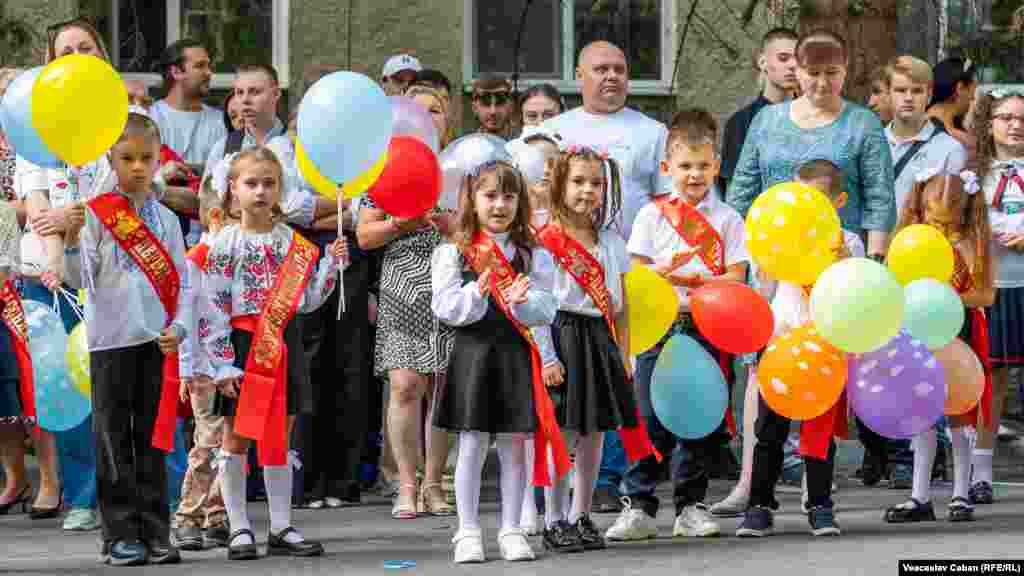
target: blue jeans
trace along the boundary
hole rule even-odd
[[[180,501],[182,483],[188,467],[188,453],[185,448],[185,418],[178,418],[174,435],[174,450],[166,455],[169,508],[173,514],[177,509]]]
[[[72,508],[97,508],[96,475],[96,449],[91,414],[82,424],[70,430],[54,433],[65,502]],[[54,299],[53,293],[37,280],[26,277],[23,282],[22,293],[23,298],[52,306]],[[66,332],[70,332],[80,321],[65,297],[62,295],[58,297],[60,316]]]
[[[598,478],[596,486],[617,489],[626,468],[627,462],[626,455],[618,433],[610,432],[604,434],[604,443]]]
[[[702,502],[706,496],[708,482],[707,465],[712,455],[717,453],[720,448],[725,427],[724,420],[719,430],[701,439],[686,440],[676,437],[662,425],[653,408],[650,395],[651,380],[657,359],[666,341],[673,335],[682,333],[693,338],[715,358],[719,352],[693,328],[685,329],[677,322],[656,346],[638,357],[636,373],[636,391],[640,415],[645,418],[649,435],[656,449],[670,461],[674,491],[673,498],[677,515],[686,506]],[[655,493],[662,466],[653,455],[628,465],[620,485],[620,493],[630,498],[633,504],[641,508],[651,517],[655,517],[659,506]]]

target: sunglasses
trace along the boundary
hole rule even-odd
[[[511,93],[507,92],[492,92],[490,93],[483,93],[475,94],[473,98],[477,102],[485,106],[502,106],[511,101]]]

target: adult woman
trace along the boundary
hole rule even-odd
[[[520,101],[521,118],[523,127],[532,126],[537,126],[565,111],[565,103],[556,87],[550,84],[540,84],[531,87],[521,96]]]
[[[928,109],[928,115],[942,122],[947,132],[967,148],[969,157],[968,166],[973,168],[976,157],[976,143],[968,125],[969,117],[973,107],[977,83],[975,78],[976,69],[972,61],[959,58],[946,58],[933,69],[934,79],[932,97]]]
[[[360,208],[357,235],[360,247],[369,250],[383,247],[377,331],[374,358],[376,375],[387,375],[390,382],[390,396],[387,408],[387,431],[398,468],[399,490],[391,516],[397,519],[415,518],[417,511],[417,495],[424,512],[435,515],[451,515],[455,510],[445,501],[441,480],[448,450],[448,434],[431,426],[432,416],[423,421],[422,402],[433,390],[446,366],[452,335],[450,329],[434,321],[430,306],[431,296],[430,262],[434,248],[440,244],[447,229],[448,217],[436,212],[411,220],[390,217],[367,198]],[[421,85],[411,86],[405,94],[426,107],[442,139],[442,146],[447,144],[449,112],[446,99],[437,90]],[[416,474],[421,433],[426,437],[426,458],[422,488],[417,492]]]
[[[42,253],[49,256],[42,258],[30,248],[33,243],[23,243],[22,258],[24,262],[35,262],[36,266],[22,267],[26,275],[23,286],[24,297],[51,305],[63,282],[63,243],[61,236],[69,218],[82,211],[81,202],[90,195],[103,176],[105,162],[99,161],[78,168],[66,166],[54,169],[44,169],[19,159],[18,176],[19,196],[26,200],[29,224],[28,230],[43,248]],[[63,482],[63,500],[71,507],[62,524],[65,530],[93,530],[99,527],[96,511],[96,472],[95,449],[91,417],[76,428],[55,434]],[[94,26],[83,18],[49,27],[47,62],[72,53],[89,55],[109,60],[103,41]],[[70,331],[79,319],[65,294],[58,295],[60,313],[66,329]],[[33,516],[37,518],[52,518],[60,514],[61,504],[59,500],[48,506],[35,506]]]
[[[232,89],[227,95],[224,100],[223,104],[224,124],[228,132],[240,130],[243,128],[241,121],[241,102],[234,99],[234,92]]]
[[[774,184],[795,179],[798,165],[811,160],[827,160],[839,167],[844,175],[844,189],[848,195],[847,203],[839,212],[844,230],[867,235],[867,255],[880,261],[885,250],[888,234],[896,220],[892,159],[882,126],[876,115],[867,109],[843,100],[841,94],[847,71],[847,47],[843,37],[829,31],[819,30],[803,36],[796,47],[798,66],[797,73],[802,95],[793,100],[764,108],[753,121],[726,196],[727,202],[745,215],[756,197]],[[781,467],[782,445],[786,434],[772,424],[779,419],[768,413],[764,423],[756,415],[765,410],[760,406],[756,389],[747,390],[744,413],[744,443],[757,441],[757,449],[746,446],[744,452],[753,454],[753,463],[744,457],[744,465],[752,468],[749,503],[760,507],[771,503],[776,478],[770,478],[772,466],[760,470],[755,462],[777,459]],[[809,479],[814,468],[815,489],[811,490],[820,498],[830,487],[831,467],[825,475],[819,460],[807,457]],[[742,495],[734,493],[729,499],[739,500]],[[768,437],[761,437],[766,427],[770,428]]]

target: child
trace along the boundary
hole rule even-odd
[[[455,478],[459,529],[453,539],[455,564],[485,561],[478,510],[482,469],[492,434],[496,435],[501,470],[502,527],[497,540],[505,561],[532,561],[535,555],[519,525],[526,480],[524,448],[528,434],[535,434],[535,475],[540,485],[548,484],[548,443],[552,448],[557,476],[568,472],[568,455],[554,416],[554,408],[541,380],[541,360],[528,328],[549,325],[558,307],[551,290],[555,266],[548,251],[535,247],[529,224],[530,206],[525,182],[515,167],[503,161],[488,162],[467,178],[460,199],[460,213],[452,243],[438,246],[432,258],[432,310],[440,321],[456,328],[446,388],[435,411],[435,426],[460,433]]]
[[[194,444],[188,456],[188,465],[181,488],[181,499],[176,514],[176,541],[181,550],[199,551],[206,547],[226,547],[229,533],[220,484],[216,479],[216,471],[212,464],[216,452],[220,449],[223,432],[223,417],[213,413],[214,387],[209,378],[195,374],[209,374],[208,359],[198,338],[208,330],[208,320],[194,315],[188,334],[179,347],[179,373],[181,380],[179,395],[182,402],[190,403],[195,423]],[[213,177],[207,177],[200,189],[200,222],[209,232],[203,233],[197,245],[188,251],[186,264],[191,291],[186,295],[192,303],[192,310],[202,309],[202,301],[206,293],[203,274],[212,238],[221,229],[224,215],[221,201],[213,185]]]
[[[558,552],[603,549],[606,541],[590,518],[593,494],[599,468],[605,431],[622,429],[626,447],[635,460],[654,452],[638,418],[637,404],[628,375],[628,330],[622,279],[629,266],[624,239],[604,225],[615,220],[622,201],[617,165],[590,149],[571,146],[558,159],[552,171],[550,223],[537,231],[538,239],[557,261],[554,291],[560,307],[552,327],[555,347],[565,367],[557,362],[543,370],[544,381],[559,398],[557,413],[560,427],[576,439],[576,467],[571,511],[567,521],[563,514],[569,495],[569,478],[563,478],[546,491],[546,527],[543,538],[544,548]],[[605,169],[606,161],[611,175],[610,186],[606,186]]]
[[[1000,421],[1008,392],[1010,368],[1024,365],[1024,340],[1021,336],[1021,317],[1024,309],[1024,177],[1024,90],[994,90],[978,98],[973,125],[978,145],[979,178],[985,193],[994,240],[993,249],[998,274],[995,278],[996,300],[988,312],[992,371],[992,395],[983,397],[992,404],[982,404],[982,417],[977,424],[977,441],[972,457],[973,474],[970,498],[976,505],[993,503],[992,467],[995,433],[1000,429]]]
[[[740,481],[726,499],[712,507],[712,512],[717,516],[741,515],[748,509],[753,471],[754,446],[757,440],[754,432],[757,419],[759,399],[759,387],[755,371],[751,371],[744,402],[743,462]],[[807,289],[788,283],[774,281],[758,270],[757,274],[760,285],[770,287],[776,335],[803,325],[811,321]],[[828,160],[820,159],[806,162],[797,169],[796,180],[813,187],[825,194],[838,210],[845,205],[847,194],[842,191],[843,177],[839,168]],[[842,243],[837,243],[836,248],[838,257],[863,257],[865,248],[858,235],[843,229]],[[804,500],[806,503],[806,474],[804,474]],[[786,456],[791,452],[786,444]]]
[[[971,172],[963,172],[963,177],[944,173],[942,168],[918,174],[917,181],[902,210],[897,230],[916,224],[928,224],[940,230],[954,247],[955,265],[952,283],[967,310],[967,317],[959,337],[969,343],[984,365],[988,366],[988,350],[984,342],[988,329],[983,308],[992,305],[995,298],[991,244],[992,239],[985,196],[980,193],[976,177]],[[953,497],[948,509],[949,522],[973,521],[973,508],[969,499],[969,488],[971,461],[965,426],[990,422],[989,407],[993,407],[990,376],[986,374],[986,390],[978,414],[972,411],[965,415],[949,417],[954,475]],[[931,521],[936,520],[931,500],[930,475],[937,448],[937,430],[933,427],[912,439],[914,454],[911,500],[886,510],[885,521],[892,523]]]
[[[538,150],[545,160],[544,165],[543,179],[537,183],[529,185],[530,204],[533,210],[531,224],[536,228],[546,224],[550,215],[550,195],[552,172],[554,165],[558,160],[561,139],[558,135],[547,130],[536,127],[526,127],[519,139],[509,143],[508,150],[517,157],[525,146]]]
[[[646,419],[655,448],[662,454],[670,454],[677,445],[688,453],[673,470],[675,513],[674,536],[707,537],[719,534],[720,528],[711,518],[704,503],[708,486],[708,467],[711,456],[719,451],[725,423],[704,438],[685,440],[676,437],[661,424],[651,405],[649,391],[655,365],[665,341],[674,334],[685,334],[694,339],[723,364],[723,355],[697,331],[689,307],[688,293],[714,278],[745,282],[749,257],[746,253],[744,224],[739,214],[720,200],[712,189],[718,175],[719,165],[717,121],[706,110],[693,108],[677,113],[670,128],[666,146],[666,158],[661,164],[661,173],[672,181],[672,192],[657,197],[640,211],[627,247],[634,266],[647,266],[673,283],[680,297],[679,317],[661,343],[638,356],[636,373],[641,415]],[[622,495],[629,498],[618,519],[606,532],[606,538],[615,541],[638,540],[656,537],[655,519],[659,504],[654,492],[661,472],[656,456],[649,456],[628,466],[622,481]]]
[[[152,180],[159,158],[160,136],[156,125],[146,116],[130,112],[123,135],[108,153],[116,180],[115,190],[90,199],[84,212],[73,213],[64,241],[68,281],[76,288],[84,284],[87,293],[86,316],[92,371],[92,396],[97,463],[96,476],[103,535],[103,561],[116,566],[177,563],[181,557],[170,541],[168,491],[163,452],[172,449],[175,423],[177,362],[174,352],[190,326],[190,303],[179,298],[186,286],[184,244],[176,216],[151,197]],[[154,368],[165,364],[165,372]]]
[[[212,378],[218,389],[214,411],[225,418],[221,475],[221,488],[232,532],[228,539],[228,558],[233,560],[256,559],[259,553],[246,510],[245,459],[251,440],[256,440],[270,509],[270,526],[267,555],[318,556],[324,552],[321,543],[306,540],[291,524],[292,469],[288,456],[288,439],[297,413],[307,413],[313,409],[308,371],[295,314],[309,312],[321,306],[337,282],[339,261],[347,261],[347,246],[342,238],[332,244],[317,268],[318,248],[285,225],[274,221],[275,210],[281,198],[283,170],[273,151],[259,146],[224,159],[216,170],[215,187],[224,191],[225,211],[236,196],[241,212],[241,223],[224,228],[210,243],[205,282],[209,303],[207,332],[199,334],[210,360],[210,374],[196,374]]]

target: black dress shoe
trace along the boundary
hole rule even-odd
[[[545,549],[558,553],[569,553],[582,552],[585,548],[576,529],[563,520],[555,523],[549,528],[544,529],[542,541]]]
[[[259,558],[259,548],[256,543],[254,533],[248,529],[241,529],[233,531],[228,540],[228,560],[251,560]],[[250,543],[244,544],[235,544],[234,540],[242,536],[248,536]]]
[[[143,543],[137,540],[127,541],[119,540],[112,543],[109,548],[109,554],[105,556],[105,561],[112,566],[140,566],[146,564],[147,560],[147,548]]]
[[[574,526],[578,537],[582,544],[585,550],[597,550],[606,548],[606,542],[604,537],[588,515],[583,515],[577,521]]]
[[[221,524],[209,527],[205,531],[203,537],[203,543],[205,547],[212,548],[221,548],[227,546],[231,535],[227,523]]]
[[[289,542],[285,537],[290,533],[298,533],[293,527],[289,527],[275,535],[271,532],[268,536],[267,555],[274,556],[313,557],[323,555],[324,551],[323,547],[319,542],[306,540],[295,543]]]
[[[175,529],[175,540],[180,550],[192,552],[195,551],[201,551],[203,548],[203,537],[201,529],[196,526],[182,526]]]
[[[146,547],[148,554],[149,563],[159,565],[164,565],[177,564],[181,562],[180,552],[178,548],[168,542],[155,539],[147,542]]]

